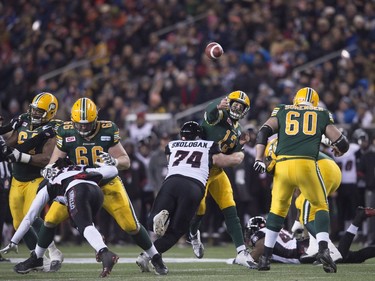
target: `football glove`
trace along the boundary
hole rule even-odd
[[[46,125],[42,127],[43,131],[39,133],[43,136],[43,137],[47,139],[50,138],[54,137],[55,135],[55,131],[53,126],[51,125]]]
[[[24,153],[23,153],[16,149],[13,149],[11,153],[7,156],[7,160],[13,163],[15,162],[19,163],[19,162],[28,164],[31,160],[31,155]]]
[[[266,169],[266,166],[264,162],[259,160],[256,160],[253,166],[254,170],[257,172],[262,174],[265,173]]]
[[[12,119],[11,119],[10,123],[13,130],[15,130],[21,126],[22,125],[22,121],[21,121],[20,117],[16,117]]]
[[[15,243],[14,243],[11,241],[7,246],[0,250],[0,254],[6,254],[13,251],[14,252],[18,254],[18,245]]]
[[[53,166],[53,164],[49,164],[46,166],[41,171],[41,176],[46,179],[47,179],[47,180],[52,178],[55,174],[55,169],[51,166]]]
[[[117,166],[118,164],[118,160],[113,157],[108,153],[104,152],[100,152],[99,157],[103,163],[107,164],[105,165]]]

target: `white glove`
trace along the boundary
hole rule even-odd
[[[16,149],[13,149],[12,153],[7,156],[7,159],[13,163],[16,162],[29,163],[31,160],[31,155],[24,153],[23,153]]]
[[[10,242],[7,246],[0,250],[0,254],[6,254],[13,251],[18,254],[18,245],[12,242]]]
[[[41,171],[41,176],[43,176],[43,178],[47,179],[51,179],[55,174],[55,170],[56,169],[52,168],[53,164],[49,164],[46,166]]]
[[[118,160],[113,157],[108,153],[104,152],[100,152],[99,157],[101,160],[101,161],[107,165],[113,166],[117,166],[118,164]]]
[[[259,160],[256,160],[254,164],[253,165],[254,170],[257,172],[262,174],[265,173],[266,169],[266,167],[265,163]]]

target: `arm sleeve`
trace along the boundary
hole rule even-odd
[[[116,177],[118,175],[118,171],[116,167],[114,166],[109,165],[105,165],[98,168],[89,168],[85,170],[88,172],[96,172],[100,173],[103,177],[103,179],[108,179]]]
[[[19,227],[10,240],[18,245],[20,241],[24,236],[29,229],[32,224],[40,213],[43,208],[47,203],[49,200],[49,195],[47,191],[47,187],[46,186],[38,192],[29,209],[29,210],[23,219]]]
[[[215,125],[216,124],[223,118],[223,114],[222,110],[218,110],[217,107],[220,102],[220,99],[218,99],[208,105],[205,112],[204,117],[207,123],[211,125]]]

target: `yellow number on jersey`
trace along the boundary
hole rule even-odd
[[[303,123],[302,130],[305,135],[314,135],[316,134],[317,126],[317,113],[312,111],[308,111],[303,113],[303,117],[302,121]],[[299,125],[300,121],[297,119],[300,117],[301,113],[296,111],[289,111],[286,116],[286,124],[285,133],[288,135],[295,135],[299,133]]]

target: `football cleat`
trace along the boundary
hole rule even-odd
[[[263,256],[260,256],[258,263],[258,270],[261,271],[266,271],[270,270],[270,265],[271,263],[270,258],[262,255]]]
[[[155,274],[158,275],[165,275],[167,274],[169,270],[168,269],[165,265],[160,254],[155,254],[151,259],[151,263],[154,269]]]
[[[117,262],[119,258],[116,254],[108,250],[108,248],[104,248],[99,251],[100,252],[96,255],[96,259],[98,262],[102,262],[103,268],[103,269],[100,275],[98,276],[103,278],[109,276],[113,267]]]
[[[153,229],[154,233],[160,237],[162,237],[165,233],[168,227],[169,223],[169,213],[167,210],[163,210],[158,213],[158,214],[154,216],[153,221]]]
[[[234,261],[235,264],[241,265],[247,267],[251,269],[257,269],[258,267],[258,265],[254,260],[250,254],[247,249],[246,250],[240,251],[236,257]]]
[[[43,257],[39,258],[37,258],[35,251],[32,251],[29,258],[26,260],[22,262],[21,262],[14,266],[14,271],[20,274],[26,274],[30,272],[31,271],[43,271]]]
[[[201,243],[200,235],[200,231],[198,230],[196,234],[193,236],[190,232],[189,239],[193,249],[193,251],[196,257],[200,259],[204,256],[204,246],[202,242]]]
[[[330,255],[330,251],[327,247],[326,249],[320,250],[319,251],[316,258],[318,262],[320,262],[323,266],[324,271],[327,273],[336,273],[337,271],[337,267]]]
[[[54,251],[49,251],[50,261],[50,267],[49,272],[57,272],[62,266],[63,261],[64,259],[63,255],[61,251],[57,249],[52,250]]]
[[[151,263],[150,265],[151,258],[146,255],[147,254],[142,253],[137,257],[136,262],[136,263],[139,267],[141,272],[150,272],[151,270]]]

